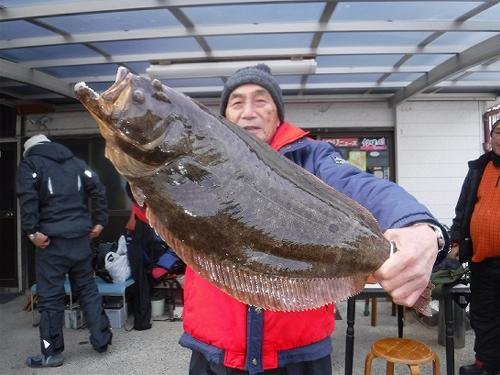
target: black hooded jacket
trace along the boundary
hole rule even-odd
[[[29,149],[24,160],[20,163],[16,180],[17,193],[20,201],[22,230],[27,234],[38,232],[51,236],[67,238],[74,238],[87,235],[95,224],[106,225],[108,219],[105,189],[98,177],[82,160],[75,157],[69,149],[62,145],[54,142],[48,142],[35,145]],[[88,203],[89,197],[92,202],[92,220],[89,214]]]

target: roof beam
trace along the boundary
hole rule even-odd
[[[71,85],[66,83],[63,81],[45,73],[2,59],[0,59],[0,67],[1,77],[30,84],[68,97],[74,97],[73,89]]]
[[[47,46],[81,43],[90,43],[112,41],[135,40],[180,37],[189,37],[237,35],[271,34],[282,33],[314,33],[337,32],[404,32],[413,31],[438,32],[461,31],[500,32],[500,21],[469,21],[465,22],[443,21],[395,21],[391,22],[385,21],[357,21],[352,22],[318,23],[314,22],[284,23],[237,24],[210,26],[148,28],[126,31],[120,30],[116,31],[85,33],[39,37],[19,38],[0,41],[0,49],[8,49]]]
[[[314,75],[339,74],[359,74],[382,73],[424,73],[430,70],[434,66],[411,66],[399,68],[400,69],[390,66],[385,67],[381,66],[373,66],[371,67],[345,67],[323,68],[317,68]],[[61,78],[61,80],[69,83],[73,83],[81,81],[92,82],[103,82],[112,81],[115,79],[115,75],[103,75],[99,76],[76,76]],[[219,77],[219,75],[214,75],[210,72],[207,72],[206,76],[202,77]],[[175,78],[190,78],[190,74],[176,76]],[[488,70],[491,71],[500,71],[500,67],[496,70]],[[305,76],[309,76],[309,74],[304,74]]]
[[[406,87],[399,90],[390,100],[390,104],[394,106],[423,91],[433,86],[454,74],[472,67],[490,59],[500,56],[500,35],[496,35],[467,49],[453,57],[440,64],[431,70],[425,75],[416,80]]]
[[[94,13],[112,12],[153,9],[164,8],[168,6],[173,7],[207,6],[218,5],[235,5],[250,4],[269,3],[272,1],[266,0],[246,0],[242,1],[230,0],[143,0],[139,1],[133,0],[83,0],[65,3],[63,7],[59,4],[21,6],[0,8],[0,21],[9,21],[27,18],[34,18]],[[338,2],[378,2],[393,1],[395,0],[342,0]],[[305,0],[275,0],[271,3],[295,3],[302,2]],[[430,3],[437,1],[458,1],[456,0],[424,0]],[[325,2],[332,2],[332,0],[325,0]],[[415,1],[413,0],[401,0],[404,1]],[[460,1],[470,1],[468,0],[457,0]]]
[[[393,88],[395,91],[400,88],[410,85],[412,81],[387,81],[380,83],[370,81],[368,82],[336,82],[314,83],[300,83],[280,84],[281,90],[300,90],[323,89],[327,90],[342,89],[365,89],[388,88]],[[461,88],[486,86],[494,88],[500,86],[500,81],[464,81],[460,82],[450,81],[443,81],[436,85],[440,87],[461,87]],[[197,93],[218,92],[222,91],[222,85],[218,86],[188,87],[173,87],[177,90],[185,93],[187,89],[190,93]],[[88,82],[109,82],[110,86],[114,81],[116,76],[102,76],[98,77],[79,77],[78,81]],[[73,80],[64,79],[69,82],[77,82]]]
[[[244,56],[246,60],[252,59],[257,60],[263,59],[265,60],[281,58],[303,58],[315,56],[330,55],[369,55],[392,54],[455,54],[467,48],[466,46],[460,45],[445,45],[441,46],[429,46],[420,48],[413,46],[382,46],[378,47],[374,46],[350,47],[329,47],[319,48],[315,50],[308,48],[288,48],[254,49],[224,50],[211,52],[210,61],[225,60],[237,60]],[[201,51],[195,51],[193,52],[165,53],[153,53],[118,55],[106,57],[99,56],[91,57],[38,60],[27,61],[22,63],[25,67],[33,68],[37,68],[61,66],[73,66],[91,64],[102,64],[111,63],[159,61],[166,60],[172,62],[193,62],[203,60],[205,61],[207,57],[205,52]]]

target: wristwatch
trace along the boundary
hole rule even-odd
[[[28,238],[32,241],[34,241],[36,239],[37,235],[36,231],[35,233],[28,234]]]
[[[439,251],[443,250],[445,246],[445,241],[443,233],[441,227],[435,224],[424,222],[420,222],[422,223],[418,223],[415,225],[426,225],[433,229],[435,233],[437,238],[438,250]]]

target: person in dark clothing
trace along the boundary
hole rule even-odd
[[[144,252],[150,245],[155,234],[153,229],[149,225],[143,209],[137,205],[131,192],[129,184],[127,182],[125,189],[132,202],[132,209],[131,218],[127,224],[127,230],[129,230],[131,236],[131,240],[127,247],[127,254],[131,270],[131,274],[136,283],[132,286],[133,300],[134,329],[139,330],[146,330],[151,328],[151,292],[152,286],[147,266],[145,263]]]
[[[155,281],[160,281],[165,275],[171,275],[175,272],[183,272],[183,264],[174,252],[170,252],[171,255],[168,269],[163,267],[163,265],[158,265],[158,261],[170,250],[162,239],[158,236],[150,225],[146,215],[146,209],[138,205],[130,189],[128,182],[125,187],[126,192],[132,202],[132,212],[126,227],[130,234],[131,239],[128,245],[128,249],[127,253],[131,270],[131,274],[135,281],[132,289],[134,301],[133,305],[134,323],[134,329],[139,330],[146,330],[152,327],[151,322],[152,311],[151,304],[152,291]]]
[[[474,364],[460,367],[460,375],[500,374],[500,237],[500,119],[493,124],[490,135],[492,150],[484,154],[476,160],[469,162],[469,170],[462,187],[461,193],[457,203],[450,235],[453,244],[452,252],[458,254],[460,261],[464,262],[468,261],[471,272],[471,288],[470,311],[471,325],[475,333],[475,349],[476,359]]]
[[[92,254],[90,247],[90,240],[99,236],[107,222],[107,201],[105,195],[105,189],[98,177],[83,161],[75,157],[69,149],[62,145],[51,141],[45,135],[39,134],[28,139],[24,145],[24,160],[20,163],[16,179],[17,192],[20,204],[22,229],[35,246],[37,290],[40,315],[40,334],[41,354],[27,357],[26,364],[31,367],[53,367],[62,365],[64,360],[62,354],[64,347],[63,330],[65,293],[64,289],[65,275],[69,275],[73,292],[79,299],[90,334],[90,343],[97,352],[105,352],[112,339],[110,324],[103,308],[102,300],[93,277]],[[92,200],[92,218],[89,214],[88,199]]]

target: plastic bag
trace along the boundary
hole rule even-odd
[[[117,250],[116,248],[116,253],[122,255],[126,255],[127,253],[127,246],[126,239],[124,235],[121,235],[118,241]]]
[[[112,278],[114,283],[121,283],[126,281],[130,277],[131,273],[129,264],[128,259],[126,254],[120,254],[113,252],[107,252],[105,259],[105,266]]]

